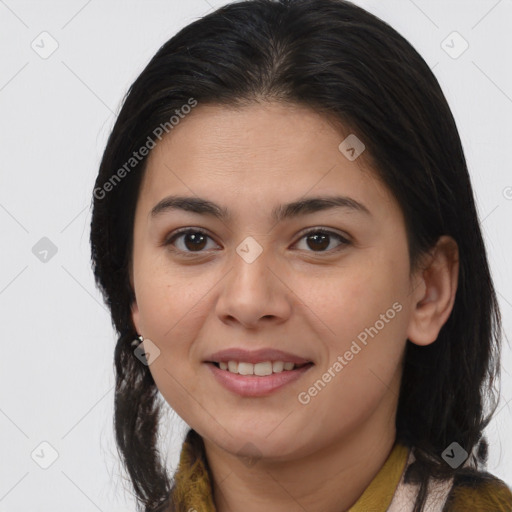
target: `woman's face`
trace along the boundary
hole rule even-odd
[[[136,330],[146,338],[145,348],[153,359],[149,367],[160,392],[173,409],[204,438],[232,453],[283,459],[314,453],[365,429],[394,428],[403,353],[414,306],[405,223],[398,204],[371,170],[362,168],[365,152],[358,158],[352,137],[338,149],[348,134],[342,135],[320,115],[303,107],[271,103],[235,109],[200,104],[150,152],[135,214],[132,279],[136,297],[132,312]],[[251,355],[214,356],[225,349],[285,351],[288,355],[264,354],[254,360],[259,374],[277,370],[270,375],[237,375],[216,367],[211,361],[251,362]],[[212,202],[226,217],[169,206],[154,207],[171,195]],[[306,203],[306,208],[286,208],[286,204],[340,196],[338,207],[320,208],[321,202]],[[311,363],[302,370],[279,370],[295,356]],[[241,372],[250,371],[251,365],[240,364]],[[191,228],[188,234],[175,234],[182,228]]]

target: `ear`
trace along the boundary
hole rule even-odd
[[[134,291],[133,296],[134,298],[131,305],[131,313],[132,321],[137,333],[141,333],[140,319],[140,315],[136,297]],[[132,265],[130,263],[129,268],[129,279],[130,285],[132,290],[135,290],[134,284],[133,273]]]
[[[436,245],[426,258],[426,263],[419,268],[415,275],[411,316],[407,334],[409,340],[418,345],[427,345],[432,343],[436,340],[441,329],[447,320],[453,308],[458,283],[459,263],[459,254],[457,244],[453,238],[448,236],[441,236]]]
[[[131,313],[132,321],[137,332],[137,333],[141,334],[140,322],[139,311],[136,299],[132,302],[131,309]]]

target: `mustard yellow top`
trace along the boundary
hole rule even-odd
[[[190,432],[182,447],[178,469],[175,475],[175,484],[173,496],[176,503],[183,503],[199,512],[215,512],[216,510],[213,500],[211,484],[208,473],[201,459],[197,457],[190,443],[191,437]],[[385,512],[390,505],[406,464],[409,450],[396,442],[383,466],[357,501],[347,512]]]
[[[174,477],[174,484],[169,501],[159,510],[168,511],[171,504],[171,510],[194,510],[198,512],[216,512],[212,488],[204,452],[204,444],[202,439],[192,428],[188,433],[182,447],[178,469]],[[455,476],[455,482],[450,491],[447,501],[442,508],[442,512],[458,512],[462,511],[481,512],[512,512],[512,492],[505,482],[490,474],[483,471],[463,472]],[[347,512],[386,512],[390,506],[394,496],[399,492],[399,485],[408,460],[409,449],[398,442],[396,442],[382,467],[356,502]]]
[[[405,468],[409,452],[408,448],[396,442],[384,464],[364,492],[348,512],[385,512],[389,507],[399,483],[403,472]]]

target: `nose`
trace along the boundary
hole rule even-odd
[[[246,258],[236,253],[233,258],[233,266],[223,281],[216,306],[216,313],[221,320],[226,323],[238,323],[248,329],[257,329],[263,322],[267,323],[272,321],[277,324],[284,322],[289,318],[291,310],[291,290],[286,284],[286,277],[283,269],[267,256],[269,249],[265,249],[256,259]]]

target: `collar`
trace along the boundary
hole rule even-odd
[[[384,464],[357,501],[347,512],[383,512],[387,511],[392,501],[405,469],[409,453],[409,449],[403,445],[396,442],[393,447]]]

